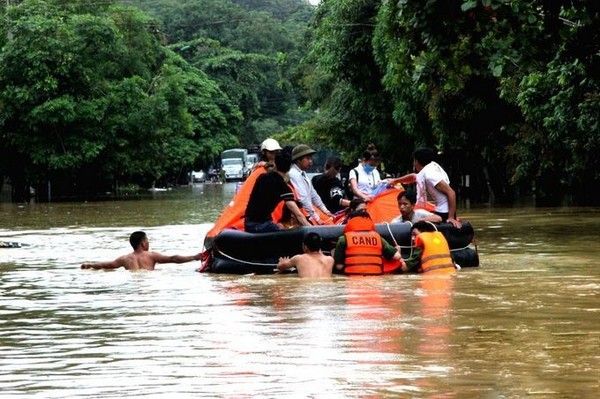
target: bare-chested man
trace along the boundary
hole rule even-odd
[[[146,234],[142,231],[137,231],[132,233],[129,239],[131,246],[135,249],[132,253],[121,256],[112,261],[88,263],[83,263],[81,266],[82,269],[115,269],[121,267],[131,271],[140,270],[154,270],[156,263],[177,263],[177,264],[201,260],[201,253],[189,256],[174,255],[168,256],[157,252],[149,251],[149,242]]]
[[[287,257],[281,257],[276,268],[280,271],[288,271],[295,267],[299,277],[310,278],[327,277],[331,277],[334,264],[333,257],[324,255],[321,250],[322,242],[320,235],[314,232],[310,232],[305,237],[303,241],[303,247],[304,253],[296,255],[291,258]]]

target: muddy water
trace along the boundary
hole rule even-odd
[[[395,276],[307,281],[291,276],[242,276],[199,274],[195,270],[200,264],[160,265],[155,272],[96,271],[78,269],[83,260],[107,260],[129,251],[127,239],[132,230],[145,229],[152,249],[168,254],[192,254],[202,250],[202,238],[235,191],[235,184],[216,185],[206,184],[119,201],[62,204],[0,205],[0,240],[30,244],[21,248],[0,249],[0,397],[47,398],[198,397],[405,398],[595,398],[600,390],[600,281],[598,233],[600,222],[600,208],[462,208],[461,215],[475,226],[482,266],[463,270],[449,279],[432,279],[421,276]]]

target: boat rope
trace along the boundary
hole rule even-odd
[[[227,254],[219,250],[218,253],[230,260],[244,264],[255,266],[271,267],[276,268],[277,264],[270,263],[254,262],[240,259]],[[472,243],[469,244],[461,248],[450,249],[451,252],[455,251],[459,251],[470,248]],[[399,246],[402,248],[410,248],[410,253],[408,257],[412,256],[413,252],[414,246]],[[390,230],[388,222],[386,224],[389,232],[393,239],[396,246],[398,246],[397,242]],[[475,251],[477,251],[477,246],[475,243]],[[325,250],[324,253],[328,253]]]
[[[414,246],[410,245],[411,246],[399,246],[397,240],[396,240],[394,235],[391,230],[389,222],[385,222],[386,227],[389,234],[391,236],[395,246],[405,249],[410,248],[410,252],[409,257],[412,256],[413,252]],[[458,248],[450,249],[450,252],[456,251],[460,251],[466,249],[471,248],[471,244],[475,246],[475,251],[477,251],[477,245],[473,242],[472,242],[461,248]],[[438,231],[439,231],[437,227],[434,223],[427,221],[427,223],[431,224],[437,232]],[[411,226],[412,229],[412,222],[408,221],[404,223],[409,223]],[[407,258],[402,258],[405,259]]]
[[[263,266],[268,267],[266,266],[276,267],[277,265],[278,264],[269,263],[253,262],[240,259],[236,258],[221,251],[218,251],[218,253],[231,260],[241,263],[256,266]]]
[[[475,251],[477,251],[477,245],[474,243],[470,243],[465,246],[461,248],[450,249],[451,252],[456,251],[460,251],[466,249],[471,248],[472,245],[476,246],[475,247]]]
[[[438,229],[436,225],[432,222],[430,221],[425,221],[434,227],[435,231],[438,231]]]
[[[390,225],[389,223],[385,222],[386,227],[388,231],[388,232],[392,238],[393,241],[395,246],[398,246],[398,243],[393,234],[391,230]]]
[[[407,248],[412,248],[412,246],[400,246],[395,238],[395,237],[391,230],[390,225],[388,222],[385,222],[386,227],[389,234],[391,236],[394,243],[394,246],[398,246],[398,247],[406,249]]]

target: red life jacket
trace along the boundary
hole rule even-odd
[[[348,275],[379,275],[383,274],[383,261],[382,257],[383,245],[381,236],[375,230],[375,226],[370,218],[357,216],[351,219],[345,226],[344,233],[346,240],[345,262],[344,273]]]
[[[455,272],[455,266],[452,260],[449,247],[446,239],[441,232],[437,231],[433,232],[424,232],[416,236],[415,245],[424,249],[421,258],[421,263],[420,272],[425,273],[446,274]]]

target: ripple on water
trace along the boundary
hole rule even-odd
[[[238,276],[198,274],[198,262],[179,265],[160,265],[155,272],[130,273],[123,270],[107,272],[78,269],[83,260],[108,260],[130,250],[127,238],[134,229],[146,229],[153,249],[166,253],[191,254],[201,250],[203,236],[211,226],[198,219],[186,223],[186,216],[199,214],[199,208],[209,206],[205,197],[217,188],[189,191],[195,201],[191,204],[120,203],[113,207],[93,204],[77,207],[58,206],[43,212],[55,219],[54,226],[43,227],[33,209],[23,209],[38,220],[10,221],[25,226],[11,231],[11,240],[32,243],[31,247],[0,252],[0,381],[3,397],[54,398],[100,397],[104,398],[177,396],[184,397],[368,397],[522,397],[535,394],[550,398],[591,397],[598,391],[598,287],[597,248],[582,248],[578,240],[591,234],[585,218],[581,229],[564,231],[558,237],[542,226],[548,215],[503,212],[475,214],[482,267],[462,270],[446,284],[437,285],[422,276],[393,276],[349,279],[341,277],[320,281],[303,281],[294,276]],[[523,221],[535,227],[534,231],[523,229]],[[68,220],[60,221],[65,210],[70,211]],[[565,215],[565,222],[572,226],[572,215]],[[84,211],[99,215],[87,220]]]

